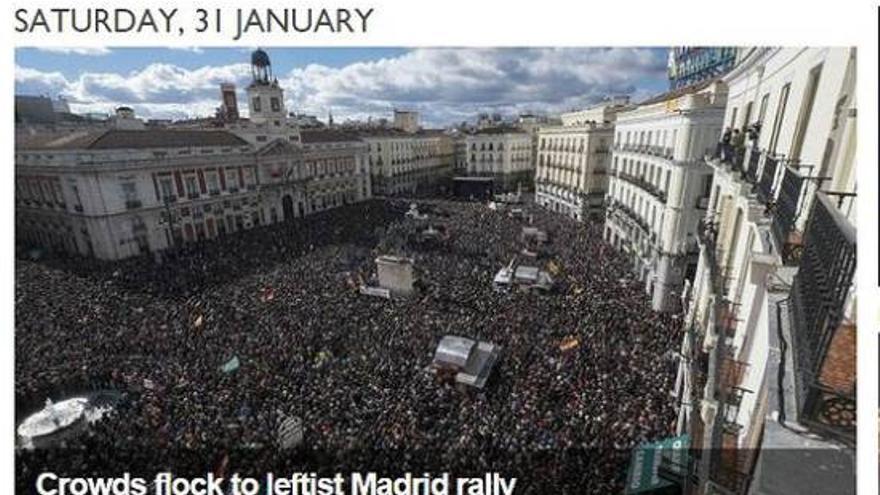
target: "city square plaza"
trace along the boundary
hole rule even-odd
[[[30,356],[45,346],[65,342],[42,360],[20,359],[15,370],[18,404],[34,404],[90,387],[123,391],[121,404],[78,439],[104,455],[86,456],[83,465],[124,466],[142,456],[141,467],[162,465],[161,446],[180,446],[206,453],[248,447],[255,450],[234,459],[242,465],[275,465],[279,425],[291,416],[302,420],[302,448],[309,452],[333,453],[336,464],[354,467],[378,463],[401,470],[424,455],[453,468],[517,471],[530,461],[561,470],[547,475],[553,483],[620,488],[633,447],[673,435],[675,351],[680,340],[678,316],[651,312],[641,285],[630,279],[627,261],[604,243],[597,224],[583,224],[524,205],[534,225],[551,238],[540,261],[554,271],[554,291],[493,291],[493,274],[522,249],[522,228],[530,221],[490,209],[483,203],[423,201],[429,219],[408,218],[406,201],[374,200],[359,205],[342,207],[300,220],[239,233],[208,245],[183,249],[160,264],[146,257],[111,263],[48,257],[38,262],[20,259],[16,268],[17,355]],[[434,359],[455,347],[487,350],[476,362],[490,361],[491,370],[473,375],[467,387],[426,371]],[[377,261],[401,263],[414,272],[413,292],[385,299],[362,295],[359,284],[377,284]],[[448,242],[426,248],[418,242],[425,223],[442,215]],[[20,462],[45,463],[42,451],[21,452]],[[546,457],[569,456],[578,451],[576,462],[548,463]]]

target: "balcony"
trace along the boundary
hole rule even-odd
[[[644,220],[633,210],[624,204],[618,201],[615,201],[609,204],[609,209],[611,213],[618,211],[622,212],[625,218],[632,224],[633,224],[639,228],[647,235],[650,231],[650,225]]]
[[[706,150],[706,155],[707,159],[715,161],[718,165],[726,166],[735,171],[742,172],[746,148],[742,147],[737,147],[719,142],[714,149],[711,148]]]
[[[689,359],[690,364],[689,371],[691,375],[690,400],[695,404],[702,400],[705,387],[708,381],[709,369],[709,354],[702,351],[700,343],[705,333],[699,328],[690,326],[685,337],[688,339]]]
[[[782,246],[782,256],[784,263],[797,262],[800,256],[802,245],[802,234],[796,230],[796,223],[800,212],[799,208],[806,185],[806,179],[793,169],[785,166],[776,196],[776,200],[771,208],[772,230],[778,246]]]
[[[717,248],[718,224],[707,218],[703,218],[697,228],[697,236],[699,241],[705,246],[706,264],[710,271],[710,278],[713,293],[719,296],[723,296],[726,292],[726,268],[719,266]],[[716,312],[720,312],[718,308]]]
[[[759,200],[766,205],[769,205],[774,199],[773,191],[778,165],[778,158],[767,156],[763,168],[760,179],[757,185],[757,192]]]
[[[632,184],[644,190],[665,204],[667,198],[666,193],[651,183],[644,179],[644,177],[631,175],[624,172],[619,172],[619,178]]]
[[[748,165],[745,173],[745,177],[746,181],[752,184],[756,184],[757,178],[758,164],[760,159],[761,153],[756,149],[752,149],[749,155]]]
[[[622,145],[618,144],[612,148],[616,151],[621,151],[626,152],[639,153],[669,160],[673,160],[673,149],[669,147],[653,145],[644,145],[628,144]]]
[[[791,291],[792,346],[796,364],[795,377],[798,410],[801,421],[845,442],[853,442],[855,438],[855,323],[847,319],[846,308],[852,289],[856,263],[856,230],[836,208],[831,199],[823,193],[816,193],[805,230],[803,252]]]

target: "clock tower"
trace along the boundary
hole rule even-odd
[[[287,127],[287,116],[283,96],[283,91],[279,85],[277,78],[273,76],[271,63],[268,54],[260,48],[251,54],[251,63],[252,81],[247,89],[250,119],[254,124],[272,129],[281,129]]]

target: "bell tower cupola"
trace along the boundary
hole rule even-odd
[[[270,59],[267,53],[261,49],[256,49],[251,56],[251,67],[252,81],[247,89],[250,120],[256,124],[263,125],[273,128],[281,128],[286,126],[287,113],[284,105],[283,91],[273,73]]]

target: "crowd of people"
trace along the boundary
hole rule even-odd
[[[407,201],[373,201],[339,208],[282,225],[268,226],[188,247],[157,261],[151,257],[111,263],[74,259],[17,260],[16,267],[16,398],[18,418],[40,407],[47,397],[56,400],[95,390],[114,390],[122,396],[113,412],[55,449],[17,450],[18,484],[22,488],[44,469],[71,474],[143,473],[266,472],[373,470],[399,474],[414,470],[519,475],[517,493],[620,493],[633,447],[674,434],[676,400],[672,395],[681,330],[677,316],[651,312],[642,284],[633,278],[627,260],[602,240],[601,223],[577,223],[526,204],[526,220],[474,203],[418,201],[427,221],[405,217]],[[501,356],[485,390],[464,390],[424,372],[440,339],[449,333],[501,345]],[[493,274],[521,251],[520,228],[530,221],[551,236],[538,262],[555,276],[557,288],[549,294],[493,291]],[[375,258],[381,254],[403,254],[413,258],[419,283],[415,297],[388,300],[361,295],[357,287],[375,276]],[[279,450],[279,424],[289,417],[301,418],[304,431],[302,447],[291,451]],[[430,222],[443,235],[432,243],[420,242],[418,233]]]

